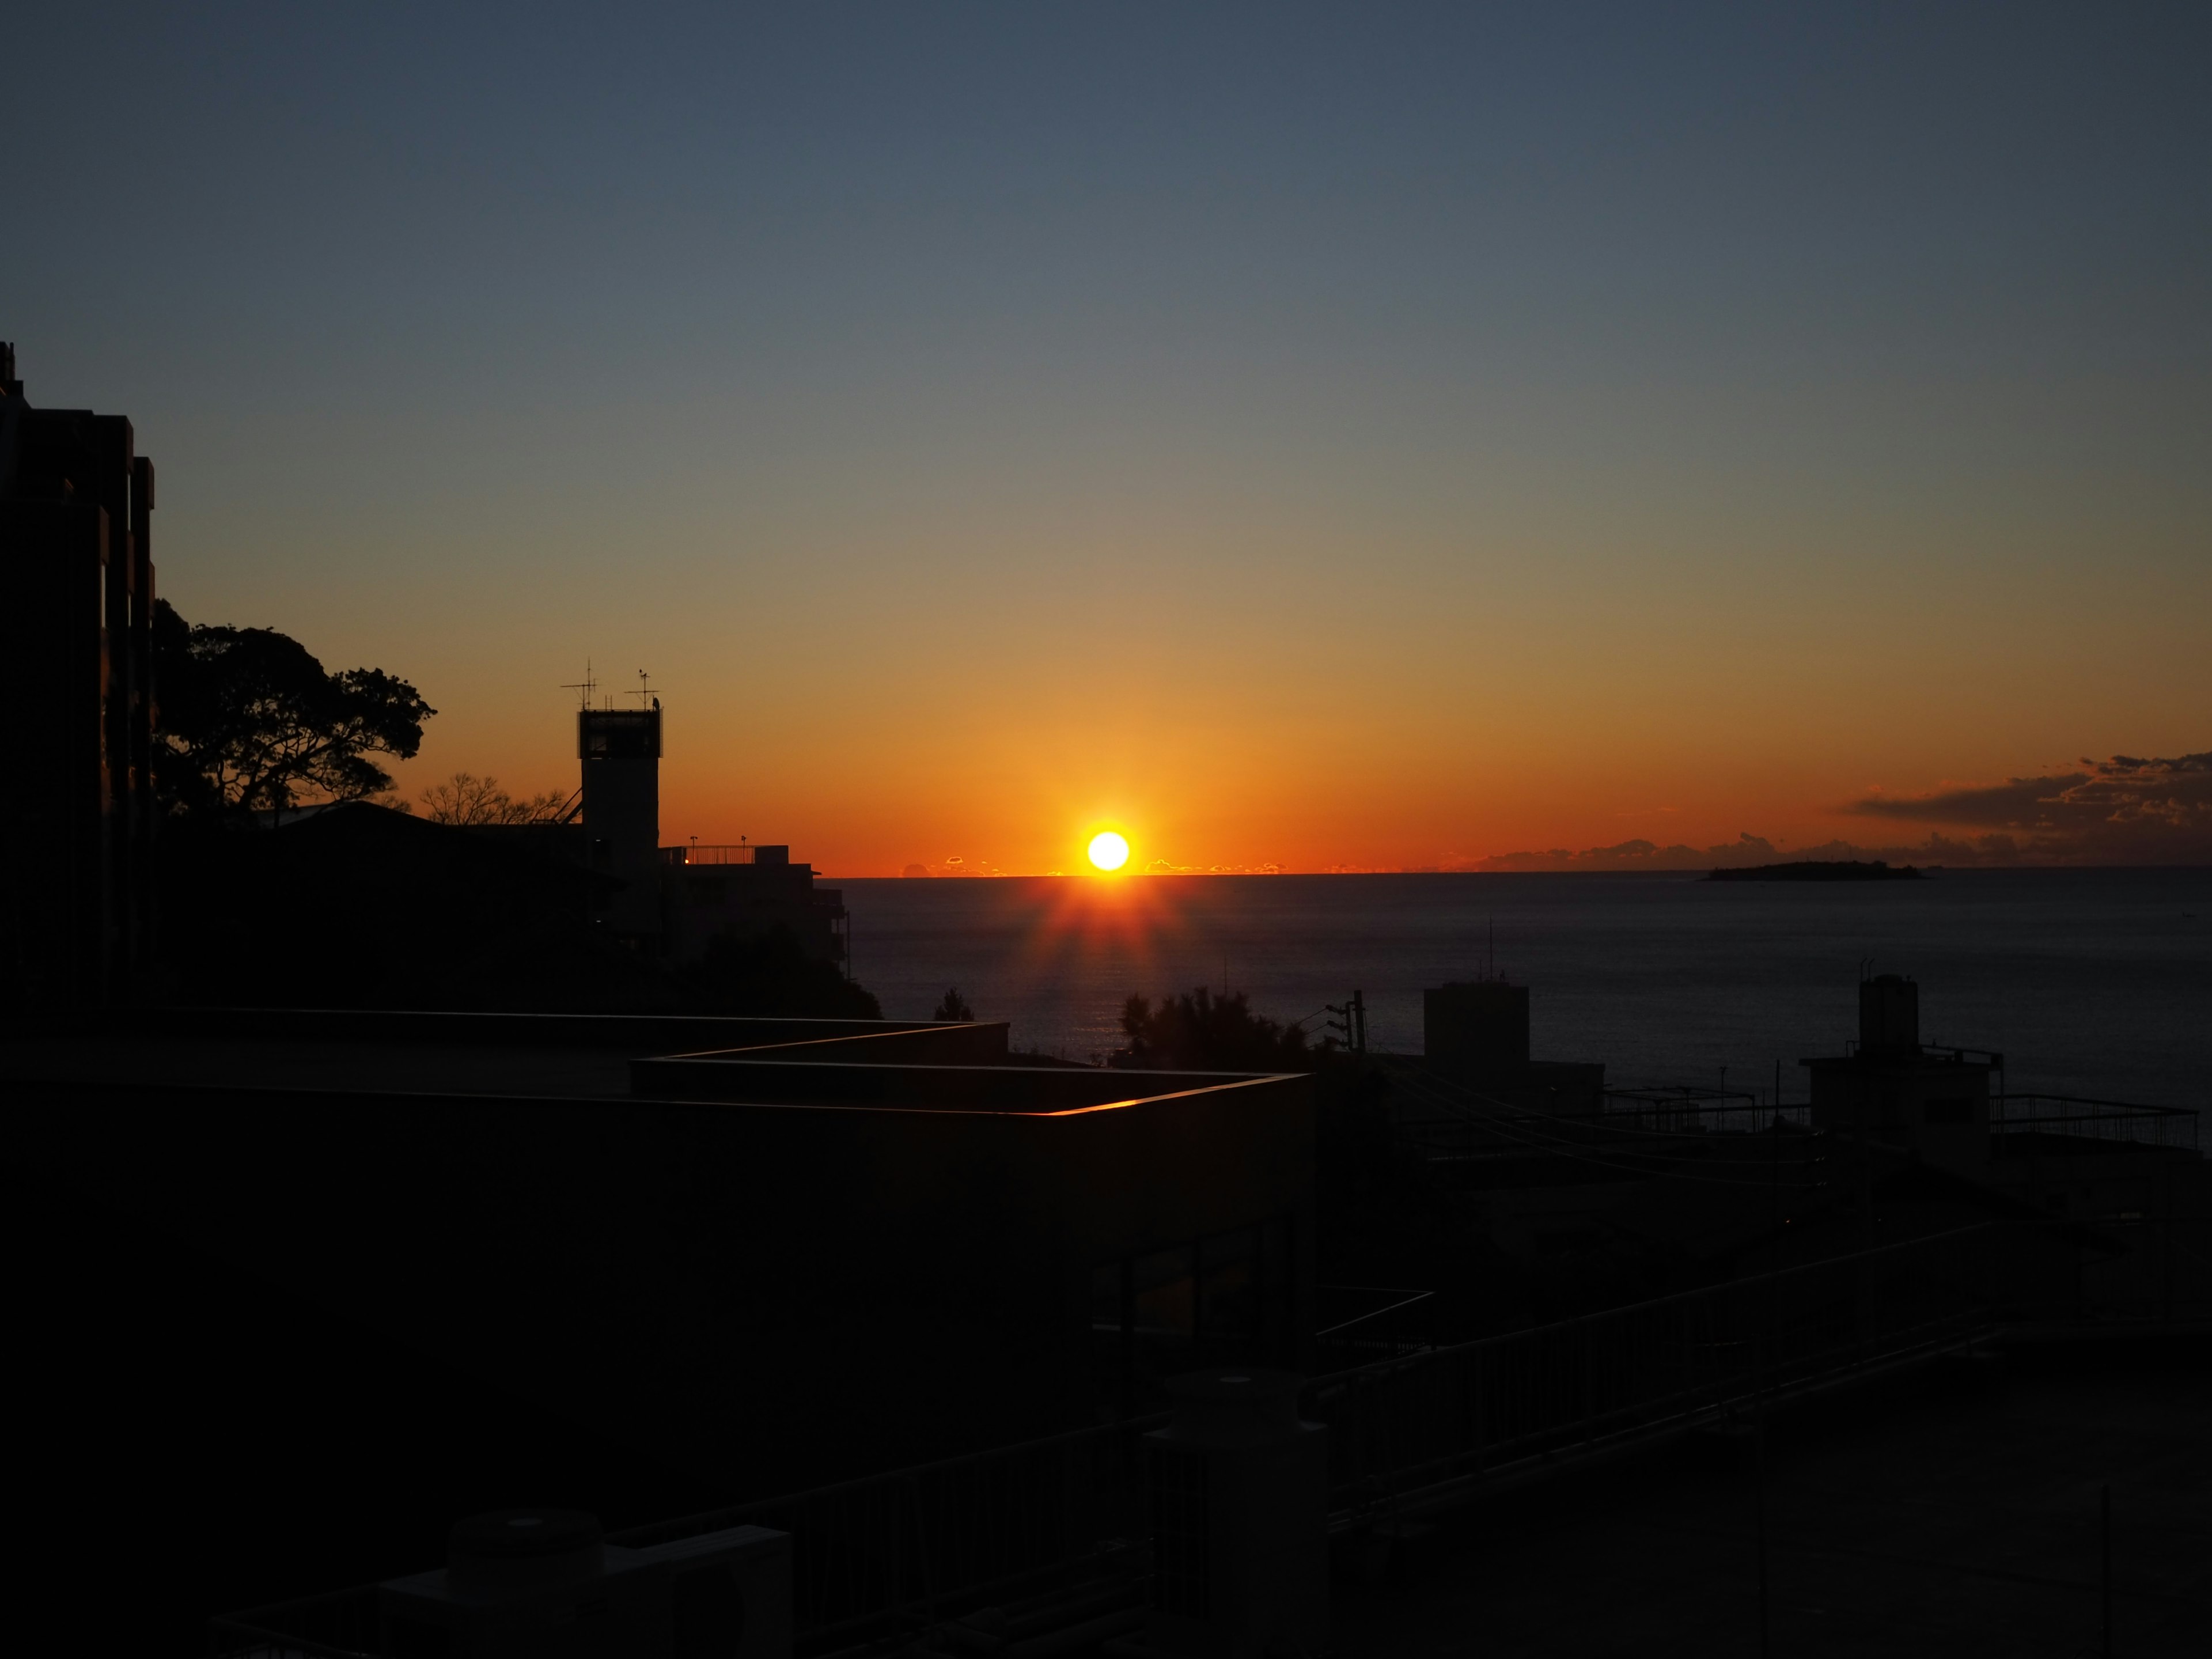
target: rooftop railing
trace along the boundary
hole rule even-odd
[[[1475,1158],[1503,1153],[1546,1153],[1649,1175],[1728,1149],[1747,1152],[1754,1135],[1767,1138],[1778,1126],[1790,1129],[1788,1163],[1808,1167],[1820,1154],[1811,1134],[1809,1105],[1761,1103],[1752,1093],[1677,1085],[1606,1091],[1595,1115],[1535,1111],[1438,1076],[1402,1057],[1385,1055],[1379,1062],[1385,1076],[1428,1115],[1397,1123],[1393,1133],[1407,1146],[1431,1160]]]
[[[1434,1346],[1435,1291],[1418,1289],[1322,1285],[1315,1286],[1317,1323],[1315,1341],[1316,1360],[1329,1370],[1342,1370],[1378,1359],[1403,1357]]]
[[[2005,1066],[2005,1057],[2001,1052],[1954,1045],[1923,1042],[1913,1046],[1905,1052],[1915,1052],[1923,1059],[1945,1060],[1955,1065],[1975,1065],[1987,1066],[2002,1073]],[[1877,1057],[1897,1052],[1868,1048],[1856,1038],[1846,1039],[1844,1046],[1846,1057]]]
[[[1448,1504],[1484,1482],[1698,1424],[1967,1342],[1989,1328],[2008,1297],[1996,1229],[1984,1226],[1869,1250],[1519,1332],[1406,1353],[1310,1379],[1301,1389],[1301,1413],[1328,1426],[1332,1531]],[[1166,1423],[1164,1414],[1109,1425],[616,1534],[610,1542],[639,1547],[752,1523],[792,1534],[798,1651],[819,1656],[878,1642],[909,1641],[970,1610],[1042,1592],[1124,1606],[1141,1595],[1152,1559],[1142,1435]],[[221,1656],[312,1655],[317,1659],[375,1659],[377,1588],[367,1586],[212,1620],[211,1650]]]
[[[1785,1123],[1802,1127],[1809,1126],[1810,1107],[1805,1103],[1778,1105],[1748,1091],[1719,1090],[1688,1085],[1666,1085],[1644,1088],[1607,1090],[1602,1098],[1599,1121],[1610,1127],[1668,1133],[1700,1132],[1751,1133],[1771,1129],[1778,1116]]]
[[[660,863],[671,866],[730,865],[752,865],[760,848],[751,844],[693,844],[683,846],[664,847],[658,849]]]
[[[2048,1134],[2193,1150],[2198,1147],[2199,1115],[2191,1109],[2136,1104],[2092,1098],[2040,1094],[2008,1094],[1991,1097],[1990,1129],[1994,1137]]]

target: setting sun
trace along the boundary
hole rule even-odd
[[[1129,854],[1129,845],[1124,836],[1112,831],[1103,831],[1093,837],[1088,846],[1088,856],[1091,864],[1102,872],[1119,871],[1127,862]]]

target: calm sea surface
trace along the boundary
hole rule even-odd
[[[1493,957],[1498,970],[1531,986],[1535,1057],[1607,1062],[1613,1080],[1769,1085],[1780,1058],[1790,1097],[1802,1096],[1798,1056],[1836,1053],[1854,1032],[1860,963],[1919,980],[1924,1039],[2004,1052],[2009,1087],[2197,1107],[2212,1106],[2212,870],[1949,871],[1925,883],[1712,884],[1674,874],[1554,874],[846,880],[855,973],[894,1018],[925,1017],[955,984],[981,1018],[1010,1019],[1016,1044],[1084,1060],[1116,1047],[1122,1000],[1227,982],[1274,1018],[1297,1019],[1363,989],[1376,1046],[1419,1052],[1421,988],[1483,973]]]

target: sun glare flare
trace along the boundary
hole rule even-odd
[[[1121,834],[1111,831],[1101,831],[1090,841],[1087,852],[1091,864],[1100,872],[1111,872],[1121,870],[1127,861],[1130,848],[1127,841]]]

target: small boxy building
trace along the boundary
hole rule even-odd
[[[734,1493],[755,1493],[1009,1440],[1150,1406],[1160,1379],[1205,1363],[1301,1364],[1312,1320],[1314,1109],[1306,1077],[1127,1072],[1006,1065],[1004,1024],[364,1012],[180,1011],[139,1015],[94,1039],[20,1035],[0,1045],[0,1068],[32,1159],[93,1205],[123,1205],[319,1304],[337,1308],[429,1364],[476,1375]]]
[[[1918,985],[1910,978],[1885,974],[1862,980],[1859,988],[1859,1037],[1850,1053],[1801,1061],[1809,1073],[1813,1127],[1857,1140],[1905,1147],[1925,1162],[1963,1173],[1980,1174],[1990,1160],[1991,1076],[2002,1068],[2002,1056],[1979,1051],[1923,1047],[1919,1037]]]
[[[848,963],[848,918],[841,890],[817,887],[811,864],[792,861],[787,844],[704,845],[662,847],[658,851],[664,950],[675,961],[696,960],[706,955],[718,937],[754,940],[781,927],[808,957],[840,963]]]
[[[1602,1063],[1541,1061],[1531,1060],[1530,988],[1498,977],[1449,983],[1423,990],[1424,1065],[1435,1079],[1513,1109],[1571,1117],[1595,1117],[1602,1109],[1605,1069]]]

